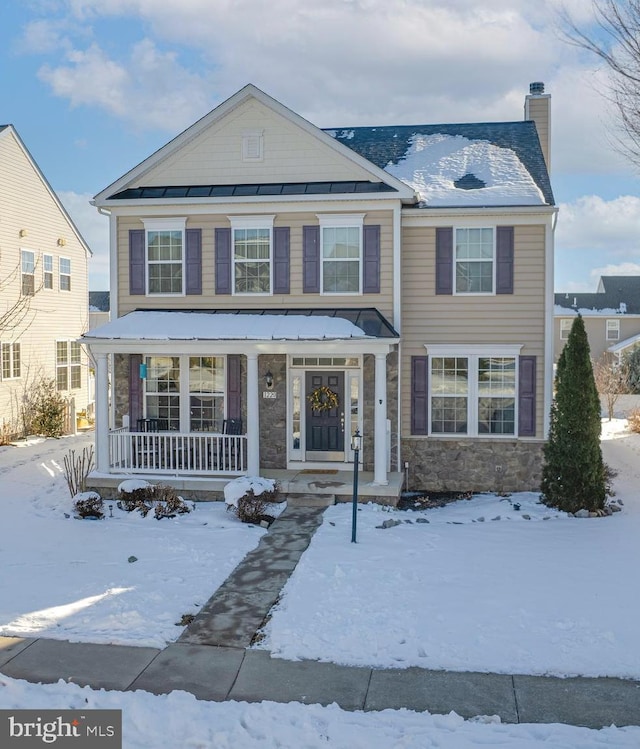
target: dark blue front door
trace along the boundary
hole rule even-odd
[[[308,459],[329,460],[338,460],[344,458],[344,372],[306,372],[306,393],[308,397],[318,387],[326,387],[336,394],[338,401],[337,407],[326,410],[314,410],[312,403],[307,398],[306,405],[306,450]]]

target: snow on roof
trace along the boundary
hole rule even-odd
[[[630,347],[634,347],[640,343],[640,333],[633,336],[610,346],[607,350],[612,353],[617,353],[625,349]]]
[[[411,186],[419,195],[421,200],[429,206],[545,205],[544,196],[527,170],[513,150],[494,145],[484,140],[471,140],[461,136],[438,133],[430,135],[415,134],[411,140],[411,145],[403,158],[396,164],[390,163],[385,167],[386,171]],[[474,189],[457,188],[454,183],[467,175],[473,175],[487,185]]]
[[[554,307],[554,315],[567,317],[570,316],[575,316],[579,313],[583,317],[599,316],[612,317],[620,316],[621,314],[625,314],[626,310],[621,309],[609,308],[597,309],[599,308],[577,308],[573,307],[569,308],[556,304]]]
[[[170,340],[314,340],[368,338],[362,329],[344,318],[315,315],[295,315],[211,314],[200,312],[135,311],[86,333],[82,338],[89,339]]]

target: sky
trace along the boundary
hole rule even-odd
[[[91,247],[90,290],[108,289],[108,222],[89,203],[92,197],[249,82],[320,127],[522,120],[524,99],[531,81],[543,81],[552,101],[551,179],[559,212],[556,234],[555,290],[560,291],[594,291],[601,274],[640,274],[640,174],[616,147],[618,127],[607,93],[607,71],[596,58],[564,41],[559,12],[562,0],[277,0],[266,3],[258,0],[2,0],[0,14],[0,123],[13,125]],[[588,30],[593,21],[590,0],[563,0],[575,21]]]

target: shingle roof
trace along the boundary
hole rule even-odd
[[[531,121],[518,121],[516,122],[420,125],[333,128],[324,130],[345,146],[350,148],[382,169],[386,169],[391,165],[396,165],[406,157],[416,136],[423,137],[438,135],[460,137],[473,141],[484,141],[499,148],[509,149],[514,152],[541,192],[547,205],[555,205],[548,173],[540,145],[535,123]]]
[[[110,312],[110,291],[89,291],[89,305],[94,308],[102,312]]]
[[[608,310],[614,310],[621,313],[634,314],[640,314],[640,276],[601,276],[601,286],[605,291],[582,293],[561,292],[555,294],[555,304],[561,308],[574,310],[591,310],[595,311]]]

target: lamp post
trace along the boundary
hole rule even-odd
[[[362,445],[362,436],[357,428],[356,433],[352,434],[351,447],[354,453],[354,464],[353,487],[352,510],[352,533],[351,542],[356,543],[357,513],[358,481],[358,473],[359,455]]]

